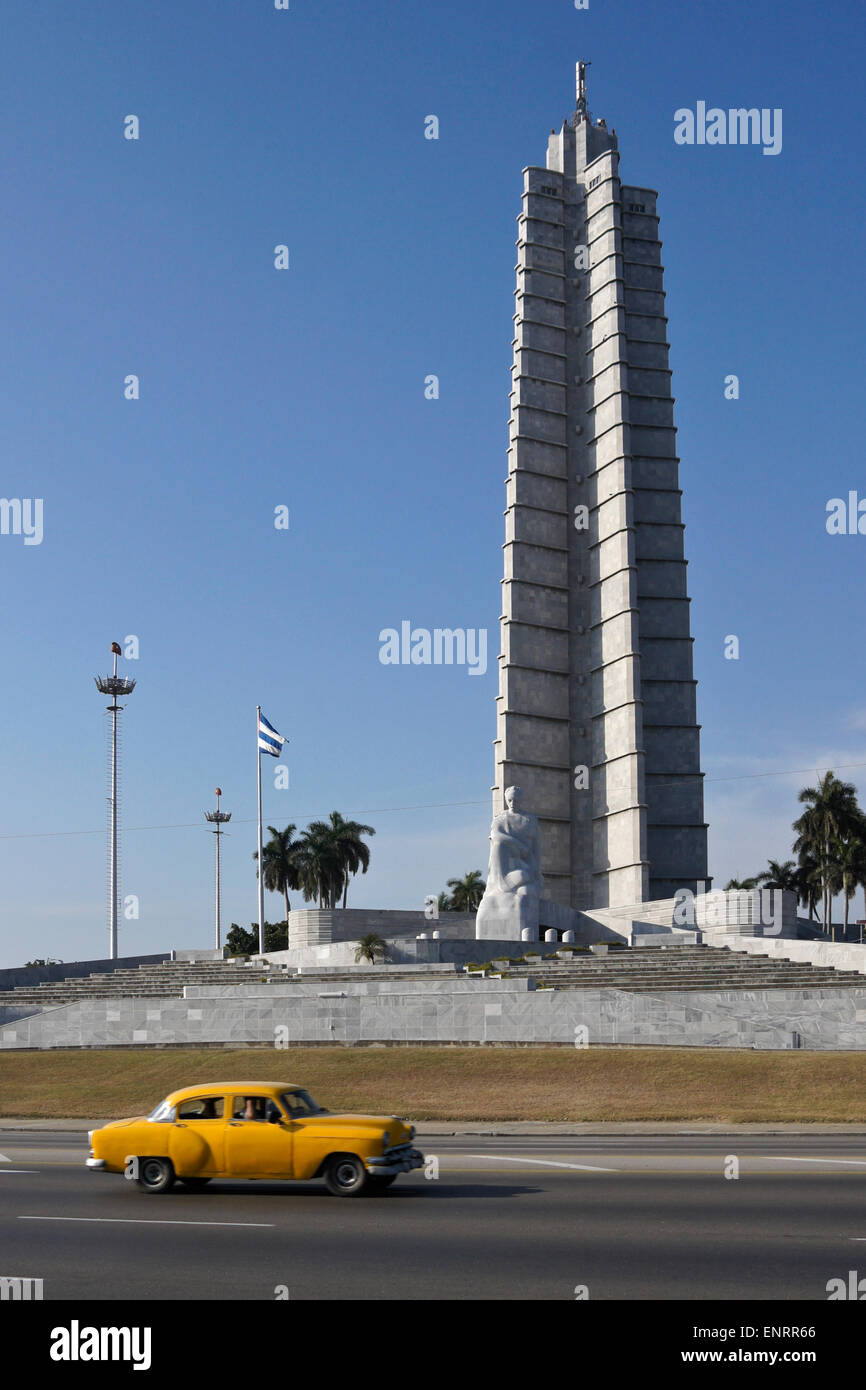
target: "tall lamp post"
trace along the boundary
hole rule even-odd
[[[109,958],[116,959],[118,955],[118,914],[120,891],[118,859],[118,831],[120,770],[119,749],[119,728],[118,715],[125,706],[118,704],[118,697],[130,695],[136,684],[135,679],[117,676],[117,659],[123,653],[118,643],[112,641],[113,671],[112,675],[93,677],[99,692],[112,696],[112,703],[106,708],[111,716],[109,763],[109,799],[108,875],[109,883],[108,924],[110,941]]]
[[[221,947],[221,897],[220,874],[220,839],[225,832],[220,828],[231,819],[231,813],[221,812],[220,807],[221,788],[217,787],[215,793],[218,802],[214,811],[204,813],[206,821],[216,826],[213,832],[215,839],[215,947],[218,951]]]

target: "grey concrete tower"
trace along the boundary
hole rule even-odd
[[[518,240],[515,328],[493,810],[498,814],[506,786],[521,785],[527,807],[539,815],[546,897],[577,908],[613,906],[666,897],[707,877],[707,845],[671,385],[656,191],[620,183],[617,135],[587,110],[585,64],[578,63],[576,113],[549,139],[546,168],[526,168]]]

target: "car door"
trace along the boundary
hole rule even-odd
[[[225,1171],[229,1176],[241,1178],[271,1177],[288,1179],[293,1177],[293,1128],[274,1098],[268,1095],[249,1092],[242,1096],[231,1097],[231,1110],[225,1128]],[[278,1122],[269,1122],[267,1115],[275,1112],[279,1114]]]
[[[215,1176],[224,1169],[225,1097],[215,1094],[191,1098],[177,1104],[174,1120],[169,1129],[169,1154],[177,1176]]]

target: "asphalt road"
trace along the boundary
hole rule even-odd
[[[147,1194],[121,1177],[85,1170],[86,1137],[77,1133],[0,1132],[0,1276],[43,1278],[45,1299],[273,1300],[412,1299],[573,1300],[582,1285],[592,1300],[827,1300],[827,1281],[866,1267],[866,1139],[863,1135],[647,1134],[606,1136],[508,1135],[418,1136],[423,1151],[438,1158],[439,1176],[404,1175],[382,1196],[350,1200],[330,1197],[322,1184],[214,1183],[200,1193]],[[739,1178],[725,1177],[729,1155],[739,1161]]]

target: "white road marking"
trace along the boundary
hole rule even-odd
[[[777,1161],[800,1162],[823,1163],[862,1166],[866,1166],[866,1160],[849,1160],[826,1158],[793,1157],[787,1156],[758,1156],[767,1161]]]
[[[23,1220],[50,1221],[73,1221],[106,1224],[155,1224],[225,1226],[260,1227],[273,1227],[274,1223],[262,1223],[176,1220],[162,1219],[100,1218],[69,1217],[65,1216],[44,1216],[28,1215],[17,1217]]]
[[[12,1161],[8,1157],[0,1153],[0,1163],[6,1163]]]
[[[35,1173],[39,1170],[26,1170],[6,1169],[2,1169],[0,1172],[7,1174],[20,1174]]]
[[[584,1171],[605,1172],[617,1172],[621,1170],[588,1165],[527,1158],[487,1154],[483,1155],[473,1154],[467,1154],[462,1156],[469,1158],[531,1164],[542,1166]]]

